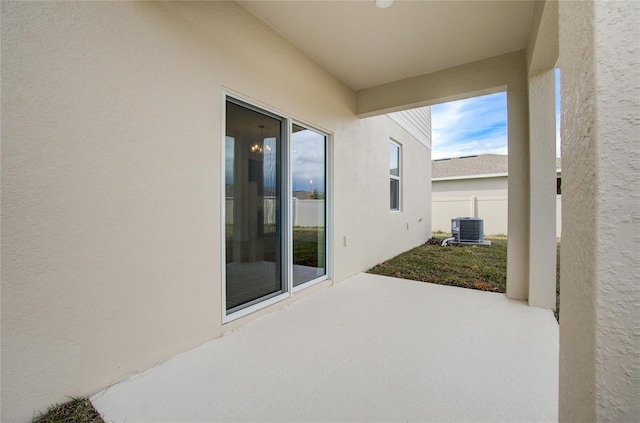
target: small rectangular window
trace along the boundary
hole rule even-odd
[[[390,172],[390,211],[400,211],[401,191],[401,149],[400,145],[392,141],[389,144]]]

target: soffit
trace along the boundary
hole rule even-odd
[[[238,1],[247,9],[307,54],[352,89],[357,90],[432,72],[526,48],[534,2],[526,0],[500,1],[408,1],[396,0],[390,8],[380,9],[371,1]]]

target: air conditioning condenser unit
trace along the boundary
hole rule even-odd
[[[458,242],[482,243],[484,241],[483,220],[479,218],[471,217],[458,217],[451,220],[451,229],[452,235],[456,240]]]

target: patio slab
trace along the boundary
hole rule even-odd
[[[91,401],[107,422],[320,421],[326,422],[385,421],[475,421],[479,422],[556,421],[558,405],[558,325],[551,311],[529,307],[525,303],[506,299],[504,295],[367,274],[358,274],[336,285],[176,357],[139,375],[115,385],[93,396]]]

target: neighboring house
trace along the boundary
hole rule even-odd
[[[561,421],[629,421],[635,412],[633,336],[637,218],[637,94],[639,7],[636,2],[398,2],[388,10],[377,10],[372,2],[2,2],[2,172],[1,401],[2,422],[26,421],[49,404],[98,391],[333,284],[423,242],[431,235],[431,153],[418,124],[410,131],[396,122],[417,119],[409,109],[500,91],[506,91],[509,159],[507,296],[542,308],[555,309],[555,180],[555,67],[561,68],[563,165],[562,306],[560,320],[559,400]],[[318,187],[320,176],[327,199],[316,245],[324,244],[323,257],[294,275],[280,271],[293,260],[282,239],[290,239],[292,191]],[[242,297],[235,288],[252,266],[262,271],[255,280],[256,297]],[[265,218],[266,196],[278,196],[276,224]],[[233,223],[226,223],[227,197],[232,203]],[[296,187],[295,176],[314,182]],[[405,111],[401,119],[387,115]]]
[[[508,155],[484,154],[480,155],[432,160],[432,230],[450,231],[451,219],[459,216],[478,217],[483,218],[485,234],[508,234]],[[557,158],[556,163],[556,236],[561,237],[561,159]]]

